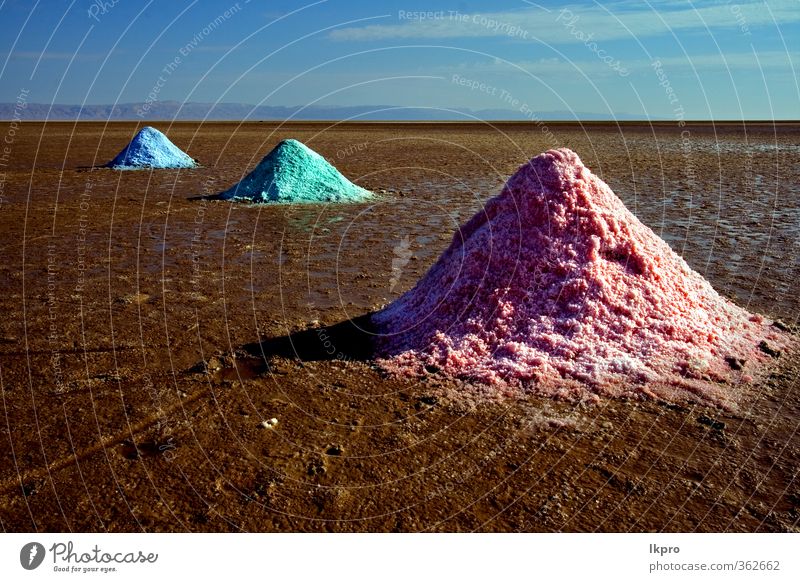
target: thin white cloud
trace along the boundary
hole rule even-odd
[[[690,69],[693,67],[698,70],[718,70],[722,71],[729,69],[734,72],[738,70],[750,69],[785,69],[789,72],[792,62],[800,64],[800,55],[777,51],[761,51],[756,55],[751,52],[720,54],[680,56],[657,59],[666,67]],[[650,66],[651,63],[639,62],[635,66],[643,67]]]
[[[705,72],[715,71],[719,72],[763,69],[773,71],[777,68],[791,73],[791,63],[800,64],[800,54],[795,54],[776,51],[758,52],[757,57],[751,52],[694,55],[689,57],[681,56],[659,57],[655,56],[654,60],[636,59],[621,62],[625,69],[632,73],[651,69],[655,60],[659,61],[663,69],[671,74],[691,73],[695,70]],[[561,76],[577,78],[581,71],[590,77],[603,76],[618,76],[618,72],[599,59],[566,60],[561,58],[543,58],[536,60],[508,62],[500,59],[463,63],[454,68],[437,68],[438,72],[473,73],[477,75],[485,73],[508,73],[522,69],[537,76]]]
[[[548,11],[532,6],[519,10],[470,14],[442,10],[431,17],[417,19],[398,14],[401,21],[396,24],[376,24],[338,29],[328,34],[331,39],[339,41],[372,41],[485,37],[503,37],[525,41],[536,40],[557,44],[576,42],[574,32],[579,31],[597,41],[648,37],[689,30],[721,29],[750,34],[754,28],[800,22],[800,9],[794,0],[768,0],[770,10],[764,9],[764,0],[742,0],[730,3],[723,0],[712,2],[653,2],[649,5],[628,0],[603,5],[573,6]]]
[[[234,50],[238,48],[237,45],[200,45],[193,49],[192,48],[192,52],[202,52],[213,53],[226,52]]]
[[[13,53],[4,53],[12,59],[35,60],[69,60],[74,58],[77,60],[96,60],[103,57],[104,55],[89,53],[78,53],[76,56],[74,53],[46,51],[47,52],[33,51],[14,51]]]
[[[80,51],[76,53],[71,52],[44,50],[46,51],[28,50],[17,50],[10,52],[0,52],[0,57],[5,58],[21,60],[49,61],[68,61],[72,60],[79,61],[96,61],[104,59],[108,53],[100,52],[96,52]],[[127,49],[114,49],[114,55],[128,54]]]
[[[551,78],[564,78],[579,79],[581,72],[590,77],[607,76],[619,76],[619,72],[614,70],[603,62],[599,60],[572,60],[568,61],[557,57],[526,61],[518,61],[510,62],[498,59],[481,61],[461,64],[453,68],[440,67],[435,70],[444,73],[457,74],[462,77],[479,76],[483,74],[501,73],[505,75],[512,73],[522,74],[521,69],[537,77]]]

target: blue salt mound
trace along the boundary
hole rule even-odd
[[[257,167],[234,186],[218,195],[222,199],[260,203],[285,203],[289,204],[316,203],[341,203],[362,201],[371,197],[372,193],[352,183],[320,155],[298,141],[290,139],[282,141],[259,163]]]
[[[197,166],[197,162],[177,147],[160,131],[152,127],[146,126],[140,130],[133,139],[107,166],[116,169],[129,169],[152,168],[160,169],[177,168],[193,168]]]

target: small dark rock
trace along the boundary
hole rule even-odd
[[[436,405],[438,403],[438,399],[436,396],[432,395],[427,395],[419,398],[420,402],[427,405],[432,406]]]
[[[774,322],[773,320],[772,326],[782,331],[791,331],[791,330],[790,326],[779,320],[775,320]]]
[[[196,524],[203,525],[208,524],[208,516],[205,512],[199,511],[191,515],[190,521]]]
[[[31,481],[27,481],[23,483],[22,488],[23,494],[25,497],[29,497],[37,493],[37,488],[35,483]]]
[[[137,460],[139,457],[139,452],[137,448],[133,443],[129,441],[122,442],[121,452],[124,457],[129,460]]]
[[[330,456],[339,456],[343,453],[344,449],[341,445],[331,445],[326,449],[326,454]]]
[[[688,410],[686,407],[676,404],[664,402],[662,403],[661,403],[664,407],[670,410],[680,412],[685,412]]]
[[[765,341],[762,340],[758,346],[760,350],[771,357],[776,358],[780,357],[781,351],[773,348]]]
[[[705,415],[701,415],[697,418],[697,422],[704,425],[716,430],[720,431],[724,430],[726,426],[724,422],[714,420],[709,417]]]
[[[741,358],[737,358],[732,356],[728,356],[724,358],[732,370],[742,370],[747,360]]]
[[[124,458],[131,460],[138,460],[143,457],[153,457],[163,455],[168,451],[174,451],[178,446],[177,442],[174,438],[170,437],[164,440],[156,439],[145,440],[137,443],[130,440],[126,440],[121,443],[121,452]]]
[[[425,366],[426,373],[427,372],[431,374],[436,374],[440,372],[441,370],[440,368],[434,365],[429,364]]]

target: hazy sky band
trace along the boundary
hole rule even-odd
[[[6,2],[0,9],[0,101],[12,103],[24,88],[30,102],[79,104],[146,103],[170,100],[295,106],[311,103],[335,106],[377,105],[508,110],[514,100],[531,105],[539,112],[557,111],[672,118],[677,99],[688,119],[796,119],[800,110],[800,92],[795,68],[800,52],[800,5],[790,0],[743,1],[571,3],[510,1],[490,2],[346,2],[340,1],[264,3],[253,0],[178,3],[159,0],[145,3],[124,0],[48,2]],[[652,65],[657,62],[669,80],[670,95]]]

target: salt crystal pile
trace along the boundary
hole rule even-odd
[[[146,126],[140,130],[133,139],[107,166],[116,169],[162,169],[193,168],[197,166],[197,162],[172,143],[163,133],[152,127]]]
[[[260,203],[327,203],[360,202],[373,196],[370,192],[352,183],[321,156],[300,142],[289,138],[281,142],[259,163],[257,167],[237,184],[217,196],[222,199]]]
[[[501,193],[456,232],[448,249],[414,288],[372,317],[378,332],[376,347],[379,364],[389,372],[414,376],[433,371],[467,381],[477,388],[494,393],[523,392],[575,400],[596,400],[601,396],[645,396],[675,401],[687,400],[726,407],[734,406],[745,384],[771,359],[762,346],[788,347],[789,337],[759,315],[753,315],[722,297],[655,233],[639,221],[605,183],[591,173],[572,150],[561,149],[544,152],[521,167],[508,181]]]

